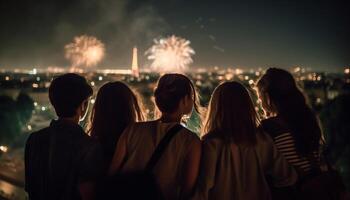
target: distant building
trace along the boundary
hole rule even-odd
[[[137,47],[134,47],[133,49],[132,64],[131,68],[132,72],[132,76],[133,75],[137,77],[139,77],[139,73],[138,60],[138,56]]]

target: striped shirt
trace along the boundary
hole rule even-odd
[[[273,117],[275,118],[270,118],[262,121],[262,126],[265,131],[272,137],[277,148],[291,165],[295,167],[300,173],[306,174],[311,171],[314,167],[319,167],[320,163],[320,158],[319,151],[313,151],[313,158],[307,157],[299,154],[296,150],[296,145],[293,136],[290,131],[287,127],[285,123],[283,123],[279,118]]]
[[[307,173],[308,172],[312,169],[312,164],[309,158],[302,156],[297,153],[295,145],[295,141],[291,133],[290,132],[286,132],[279,135],[273,138],[274,141],[277,148],[287,160],[290,164],[297,168],[297,169]],[[313,152],[316,164],[319,165],[319,155],[318,151]]]

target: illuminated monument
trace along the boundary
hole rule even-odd
[[[133,49],[132,64],[131,68],[132,74],[133,75],[137,77],[139,76],[138,58],[137,51],[137,47],[134,47]]]

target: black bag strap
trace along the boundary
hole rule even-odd
[[[151,171],[155,166],[159,160],[163,153],[166,148],[170,142],[173,137],[183,128],[183,126],[179,124],[177,124],[171,128],[163,137],[161,141],[160,141],[151,157],[146,166],[145,170],[147,171]]]

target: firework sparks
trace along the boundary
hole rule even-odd
[[[75,37],[73,42],[65,46],[65,58],[71,61],[72,65],[73,68],[80,67],[88,67],[97,65],[102,59],[103,59],[105,50],[104,45],[101,41],[96,38],[92,36],[82,35],[83,36],[79,36]]]
[[[191,57],[195,52],[190,46],[190,41],[173,35],[169,37],[160,39],[158,40],[154,39],[154,44],[151,48],[146,51],[147,58],[152,61],[151,67],[155,70],[162,71],[182,71],[186,69],[193,61]]]

